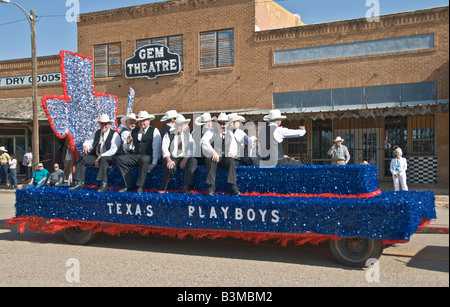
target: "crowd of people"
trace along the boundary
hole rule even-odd
[[[152,171],[158,163],[163,165],[164,170],[160,186],[159,193],[167,192],[169,184],[178,169],[184,170],[183,193],[190,193],[197,165],[207,165],[207,195],[214,195],[217,169],[221,167],[227,170],[227,179],[233,195],[241,195],[236,180],[236,165],[253,165],[272,166],[301,165],[300,161],[283,154],[283,139],[303,137],[306,133],[305,126],[300,126],[296,129],[289,129],[281,126],[282,121],[287,118],[278,110],[271,110],[264,120],[268,123],[265,129],[260,129],[258,136],[248,136],[242,128],[245,118],[235,113],[228,114],[222,113],[213,118],[210,113],[205,113],[195,119],[195,129],[191,132],[189,126],[191,121],[175,110],[169,110],[160,120],[165,123],[159,130],[151,125],[151,121],[155,120],[155,116],[143,111],[123,117],[117,131],[111,128],[115,121],[105,114],[101,115],[97,121],[99,128],[83,142],[82,155],[73,170],[72,164],[74,157],[68,145],[64,157],[64,172],[56,162],[51,173],[44,168],[43,164],[39,163],[36,170],[32,172],[32,154],[30,149],[24,156],[22,164],[26,169],[28,188],[37,188],[45,186],[70,186],[69,190],[81,190],[85,188],[85,173],[88,166],[98,167],[97,179],[100,183],[98,192],[108,191],[108,168],[116,163],[125,185],[118,191],[122,193],[132,191],[142,193],[148,172]],[[17,189],[17,160],[2,145],[0,149],[1,165],[1,183],[6,185],[9,169],[11,176],[9,189]],[[333,165],[346,165],[351,158],[347,147],[342,144],[344,140],[338,136],[329,150]],[[406,159],[400,158],[401,153],[390,164],[396,191],[401,187],[406,190]],[[138,176],[135,183],[129,167],[138,167]]]

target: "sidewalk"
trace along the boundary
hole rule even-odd
[[[414,183],[408,183],[409,190],[412,191],[432,191],[437,195],[445,195],[449,196],[449,186],[448,184],[436,183],[420,183],[422,184]],[[379,185],[380,190],[385,191],[393,191],[394,189],[393,182],[391,181],[381,181],[380,180]]]

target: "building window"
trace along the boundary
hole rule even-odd
[[[147,45],[154,44],[158,44],[163,45],[168,47],[170,52],[178,54],[180,57],[181,65],[181,69],[183,69],[184,58],[183,39],[183,35],[178,35],[174,36],[164,37],[145,39],[136,41],[136,49],[138,49]]]
[[[411,136],[412,148],[412,154],[417,155],[434,155],[435,147],[435,138],[434,119],[434,115],[425,115],[421,116],[414,116],[410,117]]]
[[[200,69],[222,67],[228,67],[234,65],[234,29],[229,29],[227,30],[206,32],[200,33]]]
[[[109,77],[120,76],[122,75],[121,64],[121,43],[114,43],[112,44],[108,44],[98,45],[94,46],[94,63],[95,77]]]
[[[274,64],[295,63],[320,60],[342,58],[392,53],[431,49],[435,47],[435,37],[434,33],[418,35],[367,41],[339,44],[286,50],[277,50],[274,54]]]

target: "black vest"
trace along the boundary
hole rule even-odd
[[[258,139],[261,140],[265,140],[265,144],[261,144],[261,141],[260,144],[260,153],[262,160],[266,161],[271,160],[271,155],[275,154],[276,149],[278,152],[276,159],[279,160],[283,158],[284,156],[283,147],[282,143],[279,143],[274,137],[274,132],[277,127],[273,125],[268,125],[265,130],[265,136],[264,138],[261,132]],[[272,157],[273,160],[276,157]],[[261,145],[266,145],[264,146],[266,147],[262,146]]]
[[[135,148],[133,152],[135,154],[140,154],[152,156],[153,154],[153,136],[155,128],[151,126],[149,126],[145,135],[143,133],[141,141],[138,140],[138,136],[140,129],[140,127],[134,129],[131,133],[131,135],[133,139],[133,143]]]
[[[93,155],[97,156],[97,148],[100,143],[101,134],[101,130],[100,129],[95,132],[95,134],[94,139],[92,147],[93,148],[89,154],[89,155]],[[108,137],[105,141],[104,148],[105,146],[105,151],[107,151],[111,148],[111,144],[113,136],[114,136],[115,132],[114,130],[110,129]]]

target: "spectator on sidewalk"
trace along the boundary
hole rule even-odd
[[[9,163],[10,157],[5,147],[1,145],[0,150],[0,165],[1,163],[0,172],[0,184],[5,185],[7,184],[8,176]]]
[[[10,182],[9,189],[16,189],[18,188],[17,173],[17,161],[14,156],[14,154],[11,154],[10,157],[9,164],[9,168],[11,177]]]

